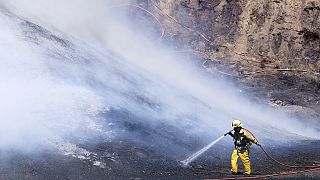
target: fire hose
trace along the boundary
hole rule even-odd
[[[292,168],[320,168],[320,165],[314,166],[301,166],[289,165],[285,163],[281,162],[273,157],[260,145],[261,146],[259,146],[264,153],[269,159],[278,164],[285,167]]]
[[[273,161],[282,166],[284,166],[290,168],[320,168],[320,165],[314,166],[297,166],[289,165],[285,163],[281,162],[278,160],[274,158],[260,145],[258,145],[268,158]],[[255,139],[257,139],[250,131],[246,129]]]

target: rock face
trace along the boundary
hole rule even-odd
[[[208,60],[204,65],[210,72],[232,76],[239,79],[245,87],[252,86],[258,86],[267,90],[264,96],[270,98],[276,98],[269,94],[278,89],[272,86],[284,86],[279,89],[292,89],[297,88],[303,91],[303,87],[311,88],[312,93],[307,95],[313,99],[307,102],[290,102],[290,99],[280,99],[286,103],[303,105],[310,104],[317,105],[319,100],[319,92],[320,84],[318,79],[320,76],[320,0],[304,0],[300,1],[292,0],[183,0],[161,0],[155,1],[149,0],[149,7],[159,14],[166,29],[166,37],[180,40],[187,47],[178,47],[181,48],[191,48],[194,50],[200,51],[203,58]],[[300,98],[305,100],[304,95]],[[281,82],[277,82],[279,78]]]

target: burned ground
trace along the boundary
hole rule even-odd
[[[157,153],[154,149],[150,149],[150,147],[138,145],[127,141],[120,141],[111,143],[102,143],[90,148],[96,153],[101,154],[114,150],[117,154],[118,159],[112,160],[105,156],[106,167],[102,168],[92,165],[91,161],[86,161],[48,151],[39,155],[30,156],[30,154],[11,153],[11,157],[1,158],[1,164],[0,175],[1,179],[198,179],[221,178],[232,177],[230,178],[242,177],[241,175],[237,176],[230,175],[230,163],[229,159],[233,148],[220,143],[219,145],[209,151],[202,157],[192,163],[190,167],[185,168],[181,166],[180,159]],[[280,161],[294,165],[320,165],[319,145],[319,141],[309,141],[307,142],[297,142],[296,145],[275,147],[266,146],[267,151]],[[253,173],[256,175],[261,175],[278,173],[301,170],[302,169],[291,169],[282,167],[267,159],[256,146],[251,149],[251,158]],[[319,179],[320,173],[307,173],[288,176],[277,177],[274,179]]]

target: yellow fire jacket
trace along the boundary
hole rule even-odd
[[[258,142],[256,138],[247,130],[243,128],[238,132],[234,132],[234,134],[230,135],[233,137],[235,148],[240,151],[245,151],[250,149],[250,147],[252,144],[253,143],[257,144]]]

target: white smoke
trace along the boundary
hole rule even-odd
[[[69,48],[58,44],[55,40],[43,38],[33,39],[39,35],[27,34],[33,31],[22,25],[23,21],[0,13],[0,57],[1,61],[0,72],[0,137],[0,147],[25,146],[26,138],[38,143],[57,136],[75,135],[80,137],[85,136],[89,128],[100,126],[98,114],[108,110],[108,108],[125,109],[137,115],[142,123],[154,126],[162,123],[174,126],[182,129],[191,135],[196,133],[218,135],[230,129],[231,118],[239,118],[249,127],[257,127],[256,133],[264,138],[275,138],[266,136],[274,132],[286,131],[290,133],[307,137],[318,138],[320,133],[307,124],[294,119],[289,118],[283,113],[250,102],[241,96],[237,88],[226,84],[220,80],[212,80],[189,61],[169,53],[168,49],[157,44],[154,37],[147,38],[142,27],[140,33],[131,29],[138,28],[130,25],[125,12],[130,8],[129,3],[135,3],[130,1],[76,0],[31,0],[27,1],[19,0],[0,0],[0,4],[21,17],[44,27],[64,38],[68,39],[77,46]],[[104,127],[98,130],[107,136],[114,130]],[[136,99],[143,98],[143,102]],[[147,105],[144,101],[152,103]]]

